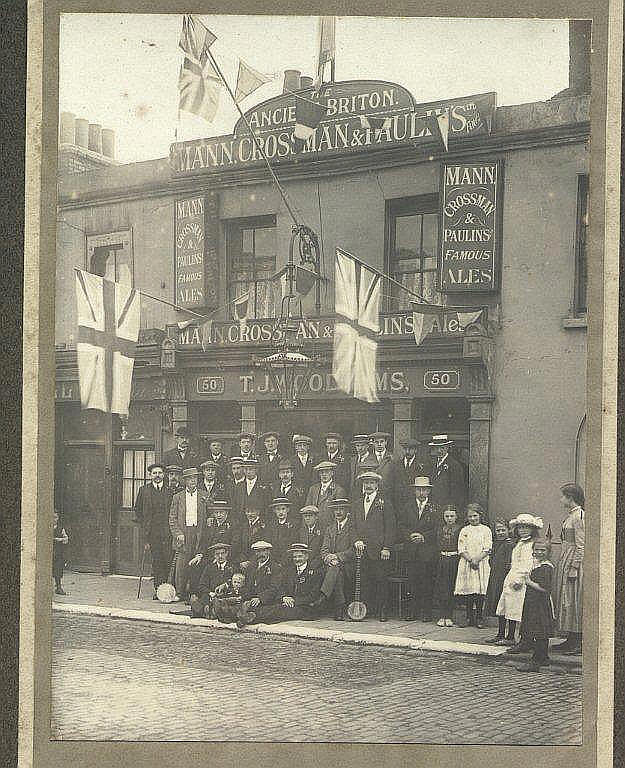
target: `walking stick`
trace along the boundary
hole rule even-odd
[[[140,599],[140,595],[144,568],[146,553],[148,551],[144,548],[141,562],[140,575],[137,595],[137,599]]]

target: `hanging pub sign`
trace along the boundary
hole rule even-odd
[[[443,293],[487,292],[497,290],[500,264],[503,164],[500,159],[492,162],[443,164],[442,173],[440,203],[439,254],[439,282]]]
[[[216,193],[208,194],[175,201],[175,233],[174,266],[175,303],[181,307],[191,309],[213,309],[217,307],[218,285],[218,262],[217,257],[218,215]]]
[[[281,94],[252,108],[236,123],[233,134],[175,143],[170,147],[170,165],[175,176],[189,176],[227,169],[254,167],[265,163],[248,128],[248,123],[271,164],[282,164],[402,146],[442,148],[441,136],[438,131],[436,117],[449,113],[449,142],[491,133],[496,98],[494,92],[416,105],[412,96],[404,87],[390,82],[364,80],[332,83],[322,86],[319,92],[309,89]],[[326,113],[305,143],[299,144],[294,135],[297,113],[297,99],[318,101],[325,106]]]

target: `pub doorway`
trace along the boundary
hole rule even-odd
[[[415,432],[412,436],[419,440],[423,451],[428,452],[427,445],[433,435],[440,434],[447,434],[450,439],[454,441],[451,451],[466,469],[467,485],[469,474],[470,439],[470,402],[465,398],[441,397],[418,398],[413,401],[413,422],[416,427]]]

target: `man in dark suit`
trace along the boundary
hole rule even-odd
[[[257,456],[254,449],[255,437],[252,433],[246,432],[242,432],[238,438],[238,451],[237,455],[240,455],[244,460],[247,459],[257,458]]]
[[[288,519],[291,505],[287,498],[278,498],[273,500],[270,506],[273,513],[273,518],[267,522],[266,529],[266,538],[272,545],[272,556],[273,560],[283,566],[289,561],[289,547],[297,541],[299,527]]]
[[[285,564],[283,568],[282,590],[281,601],[270,605],[261,605],[254,609],[256,622],[271,623],[294,619],[299,620],[311,620],[318,617],[322,611],[325,600],[320,591],[323,575],[323,570],[320,563],[313,563],[309,558],[308,547],[302,543],[295,543],[288,549],[292,561]]]
[[[201,463],[200,468],[202,476],[198,484],[198,489],[204,492],[207,498],[211,500],[220,500],[225,501],[228,497],[224,482],[218,478],[217,474],[220,466],[215,462],[210,459]]]
[[[352,441],[355,453],[350,459],[350,476],[349,489],[351,498],[354,499],[361,491],[360,483],[357,480],[358,474],[366,468],[365,464],[367,463],[370,457],[369,448],[370,444],[368,435],[364,434],[355,434]]]
[[[391,568],[391,551],[395,544],[396,532],[395,513],[391,503],[380,491],[382,477],[376,472],[367,469],[357,477],[362,486],[362,496],[351,503],[351,514],[356,531],[356,539],[354,546],[356,557],[361,556],[361,575],[364,601],[374,615],[377,611],[379,620],[383,622],[387,621],[388,588],[388,578]]]
[[[345,619],[345,609],[346,603],[351,601],[353,593],[354,559],[355,555],[354,544],[357,539],[356,530],[349,514],[350,508],[350,500],[338,498],[330,502],[329,507],[333,512],[335,519],[325,530],[321,549],[321,556],[326,567],[326,571],[321,590],[329,604],[334,604],[335,619],[341,621]]]
[[[282,568],[271,558],[272,546],[270,542],[260,540],[251,545],[254,557],[251,567],[246,572],[247,587],[250,598],[244,601],[237,615],[237,626],[241,629],[245,624],[256,622],[256,610],[265,609],[280,603],[282,598],[283,574]]]
[[[268,505],[271,499],[271,490],[261,483],[258,474],[258,460],[254,458],[243,460],[242,465],[245,476],[245,481],[239,485],[236,490],[236,494],[232,500],[234,508],[236,512],[245,514],[246,510],[251,507],[261,511],[261,517],[266,520]]]
[[[306,505],[300,509],[301,523],[296,541],[307,545],[308,549],[309,562],[317,562],[320,558],[321,547],[323,542],[323,530],[320,526],[318,520],[319,509],[314,505]]]
[[[278,480],[273,487],[273,497],[287,498],[291,503],[290,517],[292,522],[299,522],[299,511],[305,503],[305,495],[302,489],[293,482],[293,463],[291,459],[282,459],[278,467]]]
[[[395,502],[396,476],[396,469],[393,456],[388,447],[392,436],[386,432],[375,432],[370,435],[373,448],[371,455],[375,460],[376,464],[376,471],[381,477],[380,491]]]
[[[335,477],[337,485],[347,490],[349,489],[350,477],[350,468],[349,463],[342,449],[342,439],[341,435],[335,432],[330,432],[325,435],[325,442],[326,454],[323,459],[336,464]]]
[[[219,500],[209,500],[209,524],[205,528],[203,541],[201,545],[201,551],[206,555],[210,547],[217,542],[227,543],[230,547],[229,555],[232,561],[238,563],[242,544],[242,527],[238,520],[232,519],[232,509],[229,501]]]
[[[240,534],[240,541],[238,561],[242,570],[246,571],[253,564],[254,556],[253,545],[257,542],[267,538],[266,524],[260,519],[260,511],[250,505],[245,512],[245,523],[241,525]]]
[[[453,443],[446,435],[434,435],[429,445],[434,458],[432,469],[432,491],[431,495],[432,503],[442,510],[449,504],[453,504],[461,515],[467,502],[468,487],[466,467],[450,453]]]
[[[200,576],[196,592],[192,594],[190,602],[191,610],[191,616],[195,618],[211,618],[211,606],[212,600],[218,590],[228,583],[235,571],[230,555],[231,547],[228,542],[218,541],[208,547],[206,554],[206,563]]]
[[[264,452],[259,455],[259,476],[262,484],[272,488],[276,485],[278,479],[279,465],[283,457],[279,454],[279,436],[277,432],[269,431],[260,436],[264,446]]]
[[[432,603],[433,583],[438,552],[436,546],[436,531],[441,513],[430,503],[431,483],[429,477],[416,477],[413,484],[414,490],[414,499],[402,509],[399,524],[402,560],[405,564],[408,577],[408,589],[412,597],[406,620],[413,621],[419,619],[428,622],[432,620]]]
[[[225,482],[226,493],[233,506],[233,516],[241,522],[245,522],[245,516],[243,510],[238,506],[243,497],[241,485],[245,483],[245,474],[243,468],[243,459],[239,456],[232,456],[229,461],[230,468],[230,472]]]
[[[407,503],[411,503],[414,495],[414,479],[418,476],[429,476],[432,462],[417,454],[420,445],[419,441],[413,438],[401,440],[400,444],[403,448],[404,456],[394,460],[394,477],[396,484],[395,489],[394,505],[397,510],[401,508]]]
[[[209,454],[206,458],[217,465],[217,479],[224,483],[229,473],[229,459],[223,452],[223,444],[221,440],[217,438],[211,438],[209,445]]]
[[[301,488],[306,495],[310,487],[314,481],[314,467],[317,462],[311,453],[312,439],[305,435],[294,435],[294,454],[291,459],[293,466],[293,476],[295,484]]]
[[[141,525],[145,542],[144,549],[151,552],[154,589],[153,599],[157,599],[156,591],[160,584],[167,582],[172,558],[172,549],[171,534],[169,528],[169,512],[174,491],[164,484],[164,469],[162,464],[156,463],[148,466],[151,482],[141,487],[138,493],[134,508],[137,521]]]
[[[183,471],[183,481],[186,489],[174,495],[171,504],[169,516],[169,525],[177,555],[176,566],[176,589],[179,598],[187,601],[190,594],[195,591],[200,574],[200,567],[203,557],[201,546],[204,541],[204,534],[208,516],[208,500],[203,492],[197,489],[198,469],[188,468]]]
[[[319,478],[319,481],[310,486],[306,499],[306,504],[316,506],[319,511],[319,523],[323,529],[331,522],[333,517],[332,512],[327,509],[328,503],[335,498],[344,498],[346,495],[346,490],[336,482],[335,475],[336,463],[328,461],[323,461],[314,466]]]
[[[165,466],[166,476],[166,484],[172,494],[184,489],[182,482],[182,474],[183,468],[179,465],[174,464]]]
[[[163,465],[179,465],[184,469],[189,468],[198,467],[201,462],[201,458],[197,452],[193,450],[190,444],[190,433],[187,427],[179,427],[176,432],[176,448],[166,452],[163,456]]]

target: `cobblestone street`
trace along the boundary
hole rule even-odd
[[[580,744],[581,735],[581,706],[582,676],[559,669],[524,675],[505,662],[452,655],[346,645],[322,641],[277,639],[244,633],[55,613],[52,682],[52,736],[58,739],[91,740],[323,741],[485,744]]]

